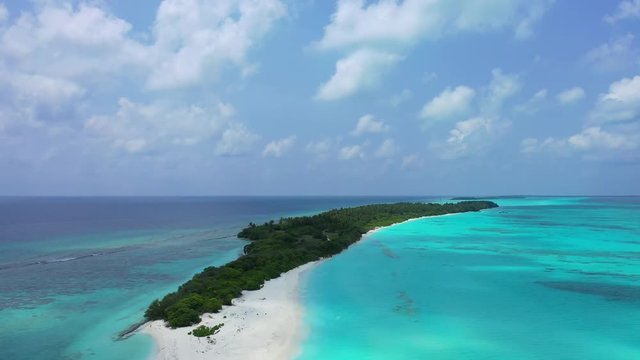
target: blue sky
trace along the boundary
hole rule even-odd
[[[640,0],[592,1],[570,0],[404,0],[325,0],[272,0],[0,1],[0,195],[194,195],[531,194],[640,194]]]

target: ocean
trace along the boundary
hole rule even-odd
[[[223,264],[237,258],[246,242],[236,238],[236,233],[250,222],[258,223],[286,216],[306,215],[337,207],[408,200],[427,200],[427,198],[386,197],[169,197],[0,197],[0,359],[20,360],[25,359],[147,359],[154,349],[150,337],[140,333],[121,340],[118,335],[143,320],[143,312],[152,300],[176,289],[182,283],[207,266]]]
[[[381,229],[307,273],[301,295],[308,333],[297,360],[336,359],[609,359],[640,360],[640,197],[526,197],[494,199],[501,207],[485,211],[421,219]],[[237,257],[246,243],[234,236],[246,223],[314,213],[337,207],[396,201],[444,201],[445,198],[313,197],[82,198],[24,198],[0,197],[0,359],[147,359],[154,349],[151,339],[141,332],[120,341],[117,335],[139,322],[149,301],[166,294],[206,266],[223,264]]]
[[[308,333],[298,360],[385,359],[481,360],[514,359],[640,360],[640,197],[600,197],[542,198],[495,198],[500,207],[476,213],[467,213],[415,220],[378,230],[341,254],[322,263],[308,274],[302,296]]]

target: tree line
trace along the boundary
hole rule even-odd
[[[149,320],[163,319],[172,328],[188,326],[199,323],[201,314],[218,312],[224,305],[231,305],[232,300],[241,296],[242,290],[256,290],[262,287],[265,281],[278,277],[283,273],[306,263],[337,254],[361,238],[364,233],[377,227],[385,226],[419,217],[474,211],[497,207],[498,205],[490,201],[463,201],[455,203],[438,204],[430,203],[404,203],[368,205],[350,208],[335,209],[311,216],[284,218],[259,225],[251,223],[239,232],[238,237],[251,241],[244,248],[244,254],[237,259],[220,267],[208,267],[180,286],[178,290],[152,302],[145,313],[145,318]]]

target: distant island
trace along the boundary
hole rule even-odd
[[[488,196],[482,197],[466,196],[454,197],[450,200],[457,201],[463,200],[467,201],[472,200],[493,199],[525,199],[529,196],[523,195],[502,195],[500,196]]]
[[[256,290],[261,288],[265,281],[279,277],[283,273],[302,265],[323,258],[329,257],[339,253],[360,239],[362,235],[373,229],[421,217],[476,211],[499,206],[492,201],[462,201],[457,203],[436,204],[410,203],[380,204],[330,210],[313,216],[285,218],[260,225],[251,223],[239,233],[237,237],[251,241],[244,249],[244,254],[237,259],[220,267],[208,267],[178,288],[178,290],[152,302],[145,313],[146,320],[164,320],[169,327],[174,328],[193,325],[201,321],[200,315],[207,313],[216,313],[225,305],[231,305],[232,300],[241,296],[243,290]]]

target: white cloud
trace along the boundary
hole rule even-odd
[[[366,133],[381,133],[389,131],[390,127],[380,120],[376,120],[374,116],[370,114],[367,114],[361,117],[360,117],[357,123],[356,128],[352,131],[352,135],[362,135]]]
[[[26,101],[34,105],[43,104],[54,106],[76,99],[84,95],[86,90],[74,82],[63,78],[55,78],[42,75],[19,73],[0,72],[0,80],[11,88],[14,96],[17,101]]]
[[[624,78],[610,84],[608,92],[600,95],[595,107],[591,112],[586,126],[581,132],[565,137],[548,137],[543,140],[532,138],[524,139],[521,143],[521,151],[525,153],[548,152],[563,156],[570,156],[578,154],[589,160],[600,159],[621,158],[629,154],[634,155],[640,145],[640,75],[632,78]],[[566,96],[571,99],[574,96]]]
[[[267,144],[264,149],[262,154],[264,158],[270,156],[275,157],[280,157],[287,153],[294,145],[296,140],[296,136],[290,136],[288,137],[273,141]]]
[[[416,170],[423,166],[423,163],[421,158],[416,154],[411,154],[404,156],[402,160],[401,167],[402,169],[410,171],[412,170]]]
[[[448,88],[425,104],[420,112],[420,116],[425,119],[436,120],[449,119],[468,114],[470,106],[475,96],[475,90],[465,86],[458,86],[454,89]]]
[[[634,66],[640,59],[640,52],[633,47],[633,43],[635,38],[633,34],[629,33],[625,35],[615,38],[610,41],[592,49],[584,56],[583,61],[597,70],[602,72],[622,70]]]
[[[248,52],[271,28],[274,22],[285,15],[285,6],[278,0],[221,0],[213,2],[206,0],[164,0],[158,9],[154,26],[155,42],[151,52],[154,59],[154,65],[148,83],[151,88],[171,88],[198,83],[212,70],[218,70],[226,64],[238,65],[245,76],[256,69],[255,64],[247,63],[246,56]]]
[[[637,144],[633,142],[629,139],[622,135],[613,134],[602,130],[600,127],[590,127],[575,135],[569,137],[567,141],[573,147],[580,150],[589,150],[593,148],[614,149],[630,149],[635,148]]]
[[[375,152],[375,156],[381,158],[387,158],[391,157],[396,153],[397,149],[397,147],[392,139],[386,139],[378,148]]]
[[[100,8],[86,4],[75,7],[69,4],[56,5],[48,3],[36,9],[35,13],[23,12],[14,22],[0,33],[0,59],[14,63],[16,71],[52,77],[79,78],[90,74],[93,78],[98,74],[113,73],[124,65],[138,63],[144,58],[144,46],[128,37],[132,26],[125,21],[109,14]]]
[[[591,114],[591,120],[599,123],[616,122],[625,122],[637,120],[640,113],[640,75],[632,78],[624,78],[609,85],[609,92],[605,94],[601,94],[595,108]]]
[[[522,86],[518,75],[510,74],[504,74],[501,69],[497,68],[492,70],[492,79],[487,90],[486,97],[482,105],[484,113],[494,114],[499,113],[502,107],[503,103],[517,93]]]
[[[530,98],[524,103],[517,106],[515,110],[527,114],[533,114],[537,112],[542,104],[543,104],[547,97],[548,93],[547,89],[542,89],[537,92]]]
[[[620,20],[629,19],[640,18],[640,0],[626,0],[621,2],[620,2],[614,14],[605,16],[604,20],[610,23],[614,23]]]
[[[329,152],[329,151],[331,147],[331,142],[328,138],[324,140],[316,141],[309,142],[306,146],[306,150],[316,154]]]
[[[522,0],[506,1],[450,1],[418,0],[390,1],[338,0],[336,12],[331,16],[331,22],[326,26],[323,38],[314,45],[320,49],[332,49],[366,45],[411,45],[424,38],[437,38],[445,34],[466,31],[484,31],[511,27],[514,28],[516,37],[521,38],[531,35],[531,26],[545,13],[550,1],[526,1]]]
[[[388,68],[395,64],[406,50],[421,41],[427,39],[434,40],[446,35],[462,32],[483,32],[509,28],[513,29],[515,38],[520,39],[532,36],[532,25],[541,18],[553,1],[549,0],[475,1],[429,0],[410,0],[400,1],[380,0],[376,1],[354,0],[339,0],[329,23],[324,29],[323,37],[312,45],[317,50],[339,50],[351,52],[351,56],[338,60],[336,73],[323,87],[316,97],[322,99],[339,99],[355,93],[362,89],[360,85],[368,76],[376,80],[367,87],[374,86],[377,81]],[[368,73],[365,77],[362,71],[356,71],[354,75],[346,76],[353,71],[343,69],[352,62],[354,52],[376,50],[388,57],[383,66],[369,66]],[[322,90],[328,85],[335,85],[326,94]]]
[[[539,146],[539,141],[535,138],[527,138],[521,141],[521,151],[524,153],[532,153],[538,150]]]
[[[321,85],[316,95],[316,99],[325,101],[336,100],[351,96],[363,89],[371,88],[379,82],[380,78],[385,71],[402,58],[398,55],[391,53],[373,50],[363,49],[352,53],[336,63],[336,69],[334,74],[329,81]]]
[[[548,93],[549,92],[545,89],[542,89],[540,90],[534,94],[530,100],[534,102],[537,102],[542,101],[547,98],[546,97]]]
[[[552,6],[553,0],[547,1],[531,2],[530,7],[527,14],[518,22],[515,28],[515,38],[519,40],[526,39],[530,37],[534,34],[533,26],[543,17],[547,10]]]
[[[396,94],[391,97],[390,102],[393,107],[396,107],[405,102],[411,99],[412,95],[412,94],[411,90],[404,88],[400,93]]]
[[[585,95],[585,91],[580,87],[572,87],[574,88],[567,89],[557,94],[556,98],[557,98],[558,102],[565,105],[574,103],[582,99]]]
[[[0,3],[0,23],[1,23],[8,19],[9,15],[9,12],[5,5],[2,3]]]
[[[503,135],[510,128],[510,122],[493,118],[477,117],[468,120],[457,122],[454,128],[449,132],[449,136],[444,143],[436,143],[434,149],[438,152],[438,156],[444,159],[452,159],[472,155],[479,155],[486,151],[494,140]]]
[[[163,0],[158,8],[151,33],[138,36],[131,33],[132,25],[94,4],[83,2],[78,5],[59,2],[44,2],[31,11],[25,11],[9,26],[0,30],[0,61],[9,61],[16,66],[16,70],[31,74],[93,82],[103,79],[110,80],[109,75],[115,74],[136,79],[142,74],[148,86],[153,89],[170,89],[207,82],[220,70],[228,66],[236,67],[244,74],[255,70],[257,65],[247,61],[247,54],[270,29],[275,21],[285,15],[285,6],[278,0],[222,0],[214,2],[203,0]],[[136,39],[146,36],[150,40],[143,42]]]
[[[313,141],[308,143],[305,148],[307,151],[315,155],[315,159],[319,161],[323,161],[327,159],[332,147],[332,141],[329,139],[323,139],[325,140]]]
[[[525,153],[533,153],[543,151],[550,151],[562,155],[569,155],[573,152],[612,151],[627,151],[636,149],[640,143],[640,137],[630,134],[618,134],[606,131],[599,127],[589,127],[576,134],[561,139],[550,137],[541,142],[534,138],[528,138],[522,141],[521,146],[521,150]]]
[[[233,124],[223,132],[220,141],[216,144],[215,154],[222,156],[233,156],[244,155],[250,152],[253,144],[258,140],[259,136],[250,132],[244,124]]]
[[[339,152],[338,157],[340,160],[349,160],[357,158],[362,158],[364,157],[364,153],[363,149],[361,145],[353,145],[351,146],[346,146],[341,148]]]
[[[149,104],[136,103],[123,97],[119,101],[119,108],[116,114],[111,116],[92,116],[84,122],[84,131],[90,135],[107,142],[114,147],[131,152],[138,152],[143,150],[161,147],[194,145],[218,136],[231,123],[224,114],[197,106],[190,106],[182,107],[160,102]]]
[[[436,79],[438,78],[438,74],[434,72],[425,72],[422,77],[422,81],[426,84],[430,83]]]
[[[544,140],[545,141],[540,141],[535,138],[527,138],[522,141],[520,147],[522,152],[527,154],[531,154],[542,151],[547,151],[555,153],[555,154],[564,156],[569,155],[569,149],[567,146],[566,140],[549,137]]]
[[[469,106],[476,93],[472,89],[460,86],[454,90],[448,89],[424,106],[421,116],[427,115],[434,119],[443,118],[454,120],[471,112],[475,114],[467,120],[456,122],[454,128],[450,130],[448,137],[444,140],[431,142],[430,146],[436,152],[438,157],[445,159],[452,159],[472,155],[482,155],[490,149],[495,141],[504,135],[511,127],[510,121],[503,119],[502,112],[504,103],[518,92],[521,87],[521,82],[517,75],[503,73],[501,69],[492,69],[492,76],[489,85],[482,88],[481,96],[475,107]],[[546,97],[546,89],[537,93],[534,97],[536,102]]]

